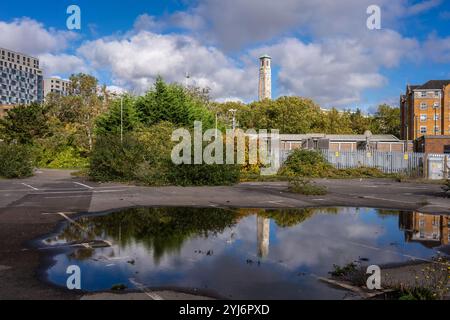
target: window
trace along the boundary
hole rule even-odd
[[[439,114],[435,114],[437,115],[434,115],[433,119],[434,117],[434,121],[438,121],[440,117]]]
[[[438,102],[434,102],[434,108],[438,108],[440,105],[440,103]]]
[[[426,110],[428,106],[426,102],[422,102],[420,105],[420,109],[422,110]]]
[[[439,126],[435,126],[434,128],[434,132],[437,133],[441,132],[440,131],[440,127]]]
[[[422,122],[426,122],[427,120],[427,115],[425,114],[421,114],[420,117],[420,121]]]
[[[420,133],[422,134],[426,134],[427,132],[427,127],[425,126],[421,126],[420,129]]]
[[[436,96],[434,97],[439,97],[440,95],[440,91],[435,91],[434,95]]]

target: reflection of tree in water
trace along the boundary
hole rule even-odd
[[[297,225],[302,223],[310,218],[317,213],[321,213],[334,214],[338,213],[338,209],[334,208],[318,209],[309,208],[303,209],[295,209],[290,208],[286,209],[273,209],[259,210],[258,213],[260,216],[274,220],[278,226],[284,228],[293,227]]]
[[[380,209],[378,209],[376,210],[376,211],[379,217],[383,219],[386,218],[393,216],[399,216],[400,213],[399,210]]]
[[[124,247],[137,243],[142,244],[148,249],[153,251],[156,263],[166,253],[177,252],[181,249],[183,242],[191,237],[198,236],[206,237],[223,232],[227,227],[231,227],[244,217],[255,214],[261,217],[274,220],[279,227],[292,227],[302,223],[317,213],[337,213],[339,209],[244,209],[236,210],[213,208],[135,208],[100,216],[83,217],[76,221],[87,231],[81,231],[79,227],[73,224],[68,225],[53,241],[64,240],[68,242],[85,242],[96,239],[112,239],[114,244]],[[70,256],[73,258],[83,260],[91,258],[94,250],[79,249]]]
[[[142,244],[149,249],[153,249],[156,262],[167,252],[179,251],[184,241],[190,237],[197,236],[207,237],[222,232],[225,228],[233,226],[237,221],[238,215],[236,211],[213,208],[204,209],[194,208],[135,208],[102,216],[90,217],[83,217],[77,221],[80,225],[89,230],[89,234],[94,234],[98,237],[105,238],[111,238],[116,243],[123,247],[137,242]],[[85,240],[87,236],[76,226],[72,224],[66,227],[58,237],[69,242]]]

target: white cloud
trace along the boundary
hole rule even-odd
[[[134,25],[134,29],[137,31],[146,30],[151,31],[158,30],[160,29],[159,22],[156,17],[146,14],[141,14],[135,21]]]
[[[305,43],[295,38],[287,38],[273,45],[260,48],[253,51],[251,55],[255,57],[262,53],[267,52],[273,57],[273,64],[280,68],[277,81],[281,95],[299,95],[312,98],[325,106],[340,106],[360,102],[363,90],[382,87],[389,82],[380,72],[381,67],[396,67],[404,57],[408,55],[410,50],[414,50],[418,45],[416,41],[403,38],[395,32],[387,31],[378,34],[373,40],[369,39],[363,42],[357,40],[344,38],[312,43]]]
[[[111,93],[115,94],[120,95],[127,92],[128,91],[123,88],[118,86],[110,85],[112,86],[107,86],[106,89],[108,91]]]
[[[437,7],[442,4],[443,0],[428,0],[426,1],[420,2],[412,5],[408,7],[406,11],[408,15],[415,15],[428,11]]]
[[[450,63],[450,37],[440,38],[436,34],[431,34],[424,43],[423,46],[424,57],[434,62],[443,63]]]
[[[40,62],[45,76],[58,75],[62,75],[69,76],[72,74],[83,72],[83,73],[87,73],[91,71],[85,64],[85,62],[79,57],[73,55],[63,54],[55,54],[48,53],[39,55]]]
[[[76,39],[77,35],[72,32],[56,30],[51,28],[47,28],[41,23],[29,18],[22,18],[20,19],[16,19],[9,23],[8,22],[0,21],[0,46],[9,49],[33,55],[35,55],[52,52],[58,52],[67,48],[70,41]]]
[[[229,58],[216,48],[204,46],[198,41],[188,36],[172,34],[168,35],[157,34],[146,31],[141,31],[123,38],[105,38],[85,43],[77,52],[90,62],[93,68],[109,71],[112,75],[114,84],[123,87],[136,89],[140,92],[147,90],[152,84],[158,75],[163,76],[167,81],[184,83],[186,73],[190,74],[190,84],[211,88],[212,94],[215,98],[224,98],[233,97],[252,98],[256,95],[257,81],[257,65],[242,68],[237,66],[237,62]]]
[[[190,19],[196,23],[186,24],[186,28],[198,33],[204,39],[212,40],[218,45],[228,50],[237,50],[243,47],[272,40],[281,36],[305,35],[314,37],[327,38],[342,36],[362,39],[370,32],[366,26],[368,15],[366,11],[369,5],[377,4],[382,10],[382,25],[384,29],[396,26],[403,22],[405,18],[436,8],[443,2],[439,0],[430,0],[415,4],[408,0],[379,0],[375,2],[371,0],[347,0],[343,1],[329,0],[285,0],[271,1],[249,0],[244,1],[238,0],[204,0],[187,12],[179,13],[183,15],[185,20]]]

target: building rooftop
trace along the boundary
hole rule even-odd
[[[311,139],[328,139],[332,141],[365,141],[368,139],[374,142],[399,142],[399,139],[393,135],[387,134],[378,134],[380,135],[364,134],[360,135],[354,134],[335,134],[313,133],[306,134],[280,134],[279,136],[281,141],[301,141]],[[270,133],[266,135],[262,135],[262,137],[270,137]]]
[[[272,59],[272,57],[267,54],[263,54],[265,55],[260,56],[260,59],[265,59],[263,58]]]
[[[5,48],[1,47],[0,46],[0,51],[3,50],[7,52],[9,51],[9,52],[19,55],[24,56],[28,58],[33,58],[31,59],[39,60],[38,58],[25,53],[20,52]]]
[[[437,89],[439,90],[443,88],[445,86],[450,84],[450,80],[431,80],[420,86],[411,86],[414,91],[416,89],[419,90]]]

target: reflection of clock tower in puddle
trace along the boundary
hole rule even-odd
[[[269,247],[270,225],[270,219],[262,217],[263,216],[257,216],[257,237],[258,253],[258,257],[263,258],[267,257],[269,253]]]

